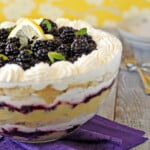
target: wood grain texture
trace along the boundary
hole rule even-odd
[[[115,117],[115,121],[125,124],[131,127],[132,127],[145,131],[148,138],[150,138],[150,96],[144,94],[143,88],[142,87],[143,85],[138,74],[135,72],[133,73],[125,71],[122,70],[119,74],[118,89],[116,104]],[[135,148],[137,150],[149,150],[150,148],[150,141],[148,141]]]

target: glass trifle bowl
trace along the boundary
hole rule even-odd
[[[81,55],[76,55],[77,57],[73,62],[68,59],[63,59],[62,55],[57,55],[56,61],[50,64],[46,61],[41,60],[33,64],[27,68],[29,61],[17,61],[9,62],[10,56],[5,53],[0,55],[2,62],[6,60],[8,61],[0,67],[0,134],[21,141],[31,143],[37,143],[51,141],[58,139],[67,135],[85,123],[95,115],[101,103],[108,95],[113,84],[114,83],[118,73],[120,63],[122,48],[120,41],[113,36],[100,30],[96,30],[86,23],[82,21],[71,21],[63,18],[55,20],[59,29],[67,24],[67,26],[73,27],[83,33],[84,31],[84,35],[74,35],[77,36],[85,36],[85,27],[88,35],[92,37],[96,44],[96,48],[88,53],[87,54],[81,53]],[[27,49],[25,53],[31,55],[37,52]],[[36,19],[34,24],[38,26],[41,22]],[[52,50],[53,54],[59,54]],[[18,36],[18,34],[13,33],[13,35]],[[16,57],[20,56],[21,51]],[[84,43],[81,49],[84,49]],[[80,30],[83,26],[84,30]],[[81,44],[84,41],[80,40]],[[27,55],[24,57],[28,59]],[[32,46],[36,43],[35,41]],[[20,58],[24,60],[21,56]]]

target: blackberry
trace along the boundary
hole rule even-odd
[[[20,46],[20,42],[19,38],[13,37],[8,39],[7,38],[6,45],[13,44],[17,47],[19,48]]]
[[[55,39],[57,42],[58,44],[59,42],[59,47],[62,43],[62,41],[60,37],[55,37],[54,41]]]
[[[83,54],[87,54],[88,52],[89,45],[87,39],[83,36],[77,36],[74,40],[72,44],[71,43],[71,48],[72,58],[73,56],[75,60],[76,59],[82,55]]]
[[[45,40],[36,40],[32,47],[30,48],[34,51],[32,52],[36,52],[38,49],[45,48],[46,48],[47,44],[47,41]]]
[[[6,41],[5,54],[6,55],[8,56],[9,62],[13,62],[15,58],[19,53],[20,43],[19,39],[14,37],[15,38],[11,38]]]
[[[37,59],[41,60],[41,61],[45,62],[49,60],[48,55],[49,50],[46,48],[42,48],[40,49],[39,49],[35,52],[37,53],[34,53]]]
[[[40,25],[43,30],[45,34],[51,34],[55,36],[59,36],[57,35],[59,34],[57,24],[52,21],[53,20],[48,19],[44,19],[40,24]],[[50,31],[48,28],[48,24],[47,26],[46,22],[50,23],[51,27]]]
[[[7,38],[8,38],[9,32],[5,29],[0,29],[0,42],[6,42]]]
[[[5,54],[8,55],[15,55],[19,53],[19,49],[13,44],[9,44],[11,45],[6,45],[5,50]]]
[[[75,31],[72,27],[68,27],[64,26],[60,28],[59,31],[60,35],[59,35],[61,39],[64,44],[68,43],[72,43],[75,36]]]
[[[46,47],[49,51],[53,51],[57,49],[57,47],[61,44],[60,41],[54,40],[48,40],[46,46]]]
[[[35,58],[39,59],[41,61],[47,61],[48,59],[47,52],[48,54],[49,49],[47,47],[47,41],[45,40],[37,40],[31,48],[33,51]]]
[[[59,32],[58,28],[55,27],[54,26],[50,32],[50,34],[54,35],[55,36],[59,36]]]
[[[56,51],[60,53],[64,56],[65,56],[66,59],[70,57],[70,45],[65,44],[61,44],[57,49]]]
[[[60,44],[59,41],[55,40],[37,40],[31,48],[32,49],[35,56],[35,57],[41,61],[45,61],[44,62],[49,60],[48,57],[48,55],[47,55],[49,51],[55,51]]]
[[[6,44],[4,42],[0,42],[0,53],[4,53],[5,52],[5,48]]]
[[[17,56],[15,61],[17,62],[15,63],[19,65],[25,70],[29,68],[34,65],[34,61],[33,56],[30,52],[30,50],[21,50],[19,54]]]
[[[4,66],[4,64],[5,64],[3,59],[0,57],[0,67]]]
[[[90,35],[83,35],[85,36],[87,40],[89,45],[88,50],[89,48],[89,52],[90,52],[95,49],[96,49],[97,46],[95,41],[94,41]]]

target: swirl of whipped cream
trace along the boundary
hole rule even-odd
[[[46,63],[42,63],[42,62],[38,64],[37,64],[33,67],[32,67],[29,69],[25,71],[24,76],[24,81],[28,81],[26,82],[30,81],[34,81],[32,82],[36,81],[34,82],[39,81],[49,80],[49,72],[50,66]]]
[[[51,79],[60,79],[64,77],[68,77],[73,75],[77,75],[78,73],[77,69],[76,68],[72,63],[65,61],[59,61],[61,62],[57,62],[53,64],[50,68],[50,73],[49,71]]]
[[[77,68],[79,73],[84,73],[95,69],[99,67],[97,66],[101,66],[102,69],[103,64],[105,64],[109,63],[114,57],[115,59],[116,53],[118,53],[119,50],[120,52],[119,54],[121,54],[121,51],[120,51],[121,47],[121,43],[115,38],[111,37],[110,39],[104,38],[99,41],[101,42],[97,42],[98,46],[98,50],[95,50],[90,53],[91,54],[85,55],[84,55],[81,57],[74,63],[76,67]],[[121,56],[117,57],[119,58]],[[116,59],[118,60],[120,59]],[[113,40],[115,41],[112,41]],[[111,71],[111,68],[110,69]]]
[[[98,51],[96,50],[94,51],[90,54],[88,55],[84,55],[75,62],[74,64],[78,70],[79,73],[84,73],[96,68],[97,68],[97,64],[98,62],[96,54],[95,56],[94,53],[98,53]]]
[[[19,66],[15,64],[6,64],[5,66],[0,69],[0,82],[15,82],[22,81],[24,73],[24,70]]]

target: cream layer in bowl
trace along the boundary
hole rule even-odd
[[[116,75],[108,81],[99,84],[99,82],[88,83],[87,85],[77,85],[67,90],[62,92],[62,94],[58,94],[53,102],[47,105],[47,92],[51,94],[51,88],[47,87],[42,90],[38,90],[38,92],[31,94],[37,94],[36,97],[39,96],[38,103],[33,104],[34,100],[31,100],[31,105],[30,103],[26,104],[24,100],[11,100],[8,98],[5,102],[1,100],[1,104],[0,107],[4,109],[0,109],[0,119],[1,121],[0,126],[0,130],[1,134],[13,137],[15,139],[27,142],[32,142],[52,140],[65,135],[81,125],[94,116],[97,110],[100,103],[105,99],[109,92],[114,82]],[[45,103],[43,101],[46,96]],[[23,103],[21,105],[17,103]],[[54,136],[57,135],[57,137]]]

